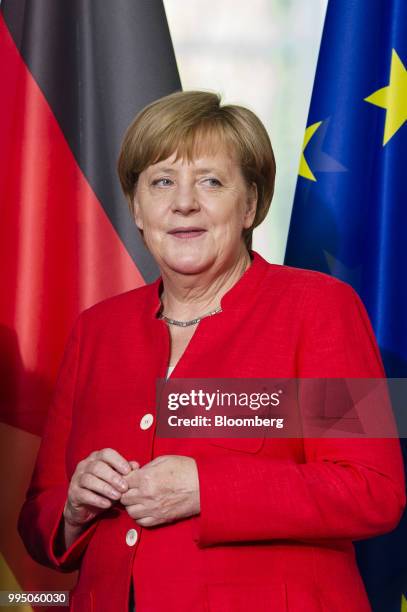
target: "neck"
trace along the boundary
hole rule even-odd
[[[210,269],[201,274],[190,275],[162,272],[162,277],[164,290],[161,297],[163,306],[162,311],[165,316],[179,320],[188,320],[202,315],[219,306],[223,295],[231,289],[250,265],[250,257],[245,246],[233,261],[222,267]]]

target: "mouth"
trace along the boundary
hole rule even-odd
[[[205,229],[197,227],[179,227],[181,228],[176,228],[168,232],[168,233],[176,238],[181,239],[191,239],[196,238],[204,234],[206,231]]]

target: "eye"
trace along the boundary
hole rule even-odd
[[[222,184],[217,178],[213,177],[208,177],[210,178],[205,179],[204,183],[205,182],[211,187],[218,187],[222,186]]]
[[[161,177],[163,178],[158,178],[152,181],[152,185],[155,186],[162,187],[166,187],[172,185],[172,180],[166,177]]]

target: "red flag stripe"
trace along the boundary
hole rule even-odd
[[[48,104],[20,55],[1,16],[0,18],[0,81],[3,87],[0,102],[0,181],[2,238],[0,242],[0,272],[2,280],[2,297],[0,305],[0,372],[7,385],[2,391],[2,420],[38,434],[45,415],[63,347],[73,322],[80,311],[96,302],[144,283],[143,279],[81,171]]]

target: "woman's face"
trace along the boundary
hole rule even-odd
[[[134,213],[136,225],[142,230],[146,244],[160,267],[187,274],[196,274],[212,268],[220,270],[235,262],[243,248],[242,230],[251,226],[254,220],[257,200],[256,184],[248,187],[237,161],[223,150],[213,154],[208,154],[189,162],[181,159],[175,160],[175,154],[166,159],[148,167],[140,174],[134,198]]]

